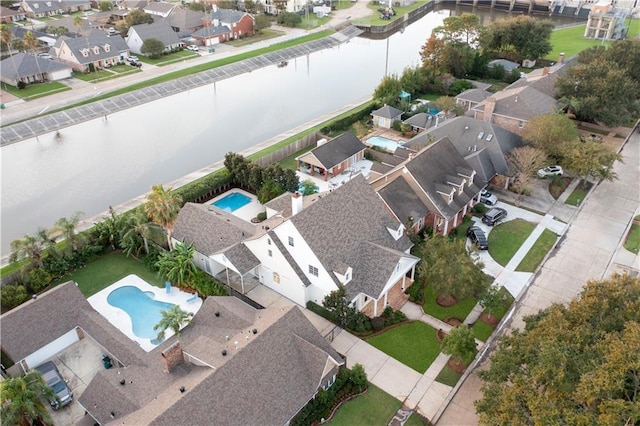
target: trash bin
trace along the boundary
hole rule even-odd
[[[107,369],[108,369],[112,367],[112,362],[109,356],[108,356],[104,354],[102,356],[102,360],[104,368]]]

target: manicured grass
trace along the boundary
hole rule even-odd
[[[623,247],[627,250],[637,254],[640,250],[640,225],[636,224],[632,224],[626,240]],[[640,214],[633,219],[640,220]]]
[[[589,48],[593,46],[598,46],[602,44],[602,40],[590,39],[586,39],[583,37],[586,25],[559,29],[552,32],[550,40],[553,50],[544,58],[553,61],[557,61],[560,53],[565,52],[565,59],[577,54],[581,51]],[[628,38],[632,38],[637,37],[640,32],[640,19],[634,19],[631,24],[629,31]],[[605,42],[604,45],[609,45],[611,42]]]
[[[280,165],[285,169],[296,170],[297,168],[297,163],[296,158],[306,153],[315,148],[315,145],[311,145],[287,157],[280,161]]]
[[[494,330],[494,328],[487,324],[482,321],[477,320],[471,328],[476,338],[484,342],[490,337]]]
[[[440,383],[453,387],[455,386],[462,375],[457,373],[450,369],[448,365],[445,365],[438,375],[435,380]]]
[[[345,403],[338,409],[329,424],[337,426],[343,425],[347,426],[360,425],[364,426],[375,425],[387,425],[401,406],[401,402],[395,398],[373,385],[369,383],[368,392]]]
[[[437,296],[433,291],[432,287],[427,285],[424,291],[424,295],[425,301],[423,305],[423,309],[425,313],[441,320],[454,317],[459,319],[464,320],[476,304],[478,300],[470,299],[461,301],[450,307],[444,307],[437,304],[436,300]]]
[[[158,58],[151,58],[143,56],[138,56],[140,62],[158,66],[162,66],[181,61],[188,59],[199,57],[199,54],[188,50],[183,50],[170,53],[162,56]]]
[[[590,182],[581,181],[578,185],[569,196],[565,202],[565,204],[576,206],[579,206],[584,200],[590,189],[592,185]]]
[[[240,47],[252,44],[257,42],[266,40],[274,38],[281,36],[285,34],[285,32],[271,29],[263,29],[260,33],[250,37],[227,41],[225,45],[236,47]]]
[[[72,88],[58,82],[48,82],[46,83],[29,84],[22,90],[17,88],[17,87],[2,83],[2,89],[15,96],[25,100],[30,100],[46,96],[68,90]]]
[[[98,71],[93,71],[85,73],[80,72],[74,73],[74,77],[80,80],[87,82],[92,82],[105,80],[110,79],[118,75],[105,70],[96,70]]]
[[[419,372],[424,373],[438,355],[441,349],[440,343],[436,339],[435,330],[431,327],[419,321],[415,321],[391,329],[378,336],[372,337],[365,341],[370,344],[379,349],[388,355]]]
[[[506,266],[509,261],[518,250],[527,238],[535,228],[535,224],[526,221],[522,219],[516,219],[496,226],[488,235],[489,253],[493,259],[501,265]]]
[[[555,233],[547,229],[545,229],[525,256],[517,267],[515,271],[528,272],[535,272],[536,269],[556,241],[557,237]]]
[[[371,11],[371,16],[351,20],[353,23],[376,26],[384,26],[398,19],[402,19],[410,12],[417,9],[429,1],[430,0],[417,0],[416,2],[407,6],[393,6],[394,11],[396,12],[395,16],[392,16],[390,20],[384,20],[380,18],[380,12],[378,12],[378,8],[385,7],[369,1],[368,7]]]
[[[65,282],[70,280],[75,281],[85,297],[89,297],[119,280],[128,275],[133,274],[137,275],[152,285],[160,287],[164,287],[163,282],[141,262],[132,258],[127,257],[120,252],[114,252],[107,255],[101,256],[96,260],[90,263],[85,267],[76,271],[69,276],[65,277],[59,282]]]
[[[428,426],[429,423],[426,421],[421,417],[415,413],[412,413],[405,423],[404,426]]]

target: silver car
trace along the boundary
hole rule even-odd
[[[73,399],[73,394],[62,377],[54,363],[52,361],[48,361],[35,368],[41,373],[41,374],[47,386],[48,386],[55,392],[55,397],[50,400],[50,404],[55,411],[71,403]]]
[[[484,189],[483,189],[480,194],[480,201],[487,205],[492,206],[496,204],[498,200],[497,197],[490,192]]]

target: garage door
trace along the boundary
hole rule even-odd
[[[74,329],[28,356],[25,359],[26,365],[30,368],[37,366],[71,345],[79,340],[78,334],[75,328]]]

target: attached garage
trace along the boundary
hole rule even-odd
[[[74,329],[63,335],[57,339],[37,350],[23,359],[22,361],[22,365],[25,371],[31,369],[57,354],[76,342],[80,340],[76,327]]]

